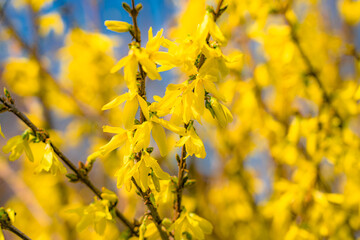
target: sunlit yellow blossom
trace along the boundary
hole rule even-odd
[[[35,171],[38,173],[43,172],[41,171],[49,172],[54,175],[58,174],[56,173],[64,174],[68,171],[66,169],[63,165],[58,159],[51,146],[50,143],[47,143],[45,147],[45,150],[44,155],[40,161],[38,166]]]
[[[221,43],[225,41],[225,38],[220,29],[217,25],[214,20],[214,16],[212,12],[208,11],[207,11],[204,17],[204,18],[203,22],[199,26],[197,32],[198,36],[198,40],[204,44],[206,44],[206,42],[205,40],[208,34],[209,34],[217,41]]]
[[[133,150],[133,146],[131,144],[133,136],[133,134],[132,130],[126,130],[122,128],[118,127],[116,127],[104,126],[103,128],[104,132],[115,133],[116,133],[116,135],[112,137],[110,141],[105,145],[100,148],[99,152],[96,152],[92,154],[93,156],[91,157],[98,157],[101,153],[101,155],[105,155],[114,150],[120,147],[124,144],[128,144],[125,148],[129,150],[125,152],[127,153],[125,154],[129,154],[134,151]]]
[[[169,122],[162,119],[157,118],[156,116],[152,116],[148,121],[146,121],[140,125],[136,125],[136,131],[134,135],[133,141],[134,147],[134,151],[137,152],[148,147],[150,143],[150,132],[153,137],[159,149],[161,155],[164,156],[167,154],[168,148],[167,150],[166,137],[165,132],[163,128],[165,128],[178,134],[181,134],[185,131],[181,128],[176,126]]]
[[[71,210],[67,211],[69,212],[78,214],[81,218],[76,227],[77,231],[81,232],[82,231],[89,226],[93,225],[96,233],[102,236],[105,230],[107,221],[112,221],[114,217],[113,216],[114,212],[113,214],[109,209],[111,203],[108,199],[98,200],[95,196],[94,201],[94,202],[89,205],[89,206]]]
[[[31,150],[29,146],[28,140],[27,140],[22,136],[20,134],[9,139],[6,144],[3,148],[4,153],[8,153],[11,152],[11,153],[8,160],[13,161],[19,158],[24,151],[26,155],[30,161],[34,161],[34,158]]]
[[[193,213],[189,213],[185,210],[182,210],[180,218],[177,219],[171,227],[170,230],[175,230],[175,240],[188,239],[200,240],[205,239],[205,234],[211,234],[211,233],[213,229],[212,224],[208,221],[200,217]],[[190,237],[187,236],[190,235]]]
[[[144,192],[148,189],[150,182],[150,175],[152,171],[158,179],[162,179],[164,180],[169,179],[169,174],[163,171],[157,162],[157,160],[151,157],[149,153],[143,151],[141,160],[134,164],[134,159],[128,156],[124,156],[124,163],[122,167],[118,170],[116,174],[117,178],[117,185],[119,189],[125,184],[127,190],[130,191],[132,184],[132,177],[134,178],[139,186]]]
[[[182,71],[188,75],[196,74],[197,70],[194,63],[200,52],[201,48],[199,44],[190,35],[186,39],[182,40],[179,44],[166,39],[163,41],[162,45],[168,49],[167,53],[162,52],[158,52],[154,54],[157,58],[158,62],[161,66],[158,69],[158,71],[166,71],[175,67],[179,67]]]
[[[119,71],[120,69],[124,67],[124,77],[128,87],[130,91],[134,91],[137,89],[136,78],[138,66],[139,62],[143,69],[147,74],[150,79],[155,80],[161,80],[161,77],[156,67],[156,61],[157,61],[155,53],[158,51],[163,40],[162,34],[162,30],[157,33],[154,38],[152,34],[152,30],[150,27],[149,32],[149,40],[145,48],[139,47],[137,43],[133,43],[130,47],[130,50],[127,56],[121,59],[111,70],[112,73]]]
[[[149,116],[147,104],[145,100],[140,96],[137,93],[137,91],[133,92],[129,91],[129,92],[123,94],[117,97],[102,107],[102,110],[105,110],[113,108],[118,106],[126,101],[123,112],[127,113],[122,117],[125,128],[130,129],[134,124],[134,122],[135,116],[138,110],[139,104],[140,106],[142,111],[144,112],[145,116]]]
[[[157,116],[164,116],[170,114],[172,114],[171,120],[174,124],[187,123],[191,120],[195,119],[201,123],[201,117],[203,114],[205,106],[205,91],[221,99],[225,99],[224,98],[217,89],[214,83],[216,80],[216,78],[210,75],[206,75],[202,71],[197,78],[190,83],[185,82],[180,84],[169,84],[163,98],[156,96],[154,98],[157,102],[152,104],[149,110],[157,112]]]
[[[216,45],[212,47],[207,44],[203,47],[202,51],[203,53],[206,57],[207,58],[204,64],[200,70],[199,73],[203,72],[216,77],[220,80],[220,77],[224,77],[228,74],[229,70],[227,64],[236,63],[234,62],[239,62],[243,56],[244,55],[240,53],[234,54],[230,57],[224,55],[221,51],[219,47],[214,43]]]
[[[185,143],[187,154],[187,156],[194,155],[199,158],[205,158],[206,156],[205,148],[202,141],[199,137],[195,131],[193,127],[189,127],[191,128],[186,132],[186,135],[182,136],[180,140],[176,143],[176,146],[180,147],[184,145]]]
[[[159,182],[160,186],[159,187],[160,191],[157,191],[157,190],[154,185],[153,192],[156,192],[155,197],[156,202],[159,204],[171,204],[174,202],[175,196],[173,193],[176,191],[176,186],[174,182],[173,183],[170,179],[168,180],[160,180]]]
[[[219,102],[216,98],[211,98],[210,103],[212,108],[214,112],[214,114],[217,119],[220,126],[224,128],[228,123],[232,122],[233,118],[233,117],[231,113],[227,107],[220,103]]]

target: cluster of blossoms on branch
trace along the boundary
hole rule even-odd
[[[168,239],[172,237],[176,239],[204,239],[206,234],[211,234],[213,226],[209,222],[194,213],[188,212],[182,202],[182,192],[185,187],[193,182],[188,176],[186,168],[186,159],[193,155],[199,158],[205,158],[206,154],[204,144],[195,129],[202,123],[204,112],[208,111],[221,127],[225,127],[233,118],[228,108],[221,102],[225,102],[225,98],[219,91],[216,83],[222,80],[228,73],[227,64],[241,60],[241,54],[231,57],[224,56],[220,47],[226,40],[215,21],[226,9],[220,0],[216,10],[208,6],[202,23],[198,25],[195,33],[175,42],[165,38],[161,29],[154,37],[151,27],[148,32],[148,41],[144,47],[141,46],[141,34],[137,24],[137,16],[142,8],[141,4],[131,7],[123,2],[123,7],[133,19],[133,24],[119,21],[104,21],[108,29],[117,32],[129,32],[134,40],[130,43],[128,55],[122,58],[109,72],[115,73],[124,68],[124,78],[128,91],[103,106],[102,111],[122,106],[121,126],[103,126],[103,132],[114,134],[109,142],[101,147],[87,158],[86,164],[80,164],[78,169],[74,168],[51,142],[49,135],[45,130],[39,129],[21,113],[17,110],[9,93],[5,89],[5,97],[1,99],[3,110],[11,111],[27,124],[30,128],[21,135],[12,137],[3,148],[4,153],[11,153],[9,158],[12,162],[25,153],[28,159],[36,165],[36,173],[49,172],[55,175],[68,173],[58,157],[76,173],[67,175],[71,182],[82,181],[91,188],[87,175],[97,158],[109,154],[120,147],[124,153],[119,169],[115,173],[118,188],[125,186],[129,192],[135,184],[137,192],[150,211],[141,218],[140,225],[125,223],[131,229],[129,237],[133,234],[141,239]],[[93,190],[100,199],[96,198],[89,206],[67,211],[79,214],[81,219],[77,225],[79,231],[83,230],[91,224],[99,235],[103,235],[108,221],[113,221],[118,215],[114,208],[118,202],[116,194],[104,188],[101,192]],[[146,96],[146,78],[153,80],[161,80],[160,72],[166,71],[177,67],[187,79],[176,84],[168,84],[164,97],[154,96],[155,102],[149,102]],[[154,146],[151,142],[151,135],[162,157],[167,156],[174,147],[181,148],[181,156],[176,154],[172,160],[178,161],[179,171],[178,177],[172,177],[160,167],[159,163],[152,155]],[[157,210],[159,204],[173,204],[174,212],[173,219],[161,218]],[[43,144],[42,158],[34,160],[32,149],[34,144]],[[178,139],[171,147],[167,140],[167,134],[176,134]],[[140,119],[135,118],[139,112]],[[166,50],[160,51],[161,46]]]
[[[176,239],[284,239],[288,240],[311,239],[348,240],[358,238],[360,227],[360,164],[360,103],[360,58],[357,33],[360,20],[360,0],[321,1],[317,0],[199,0],[177,1],[183,8],[171,28],[158,31],[147,29],[147,42],[142,41],[137,15],[146,14],[141,4],[122,5],[133,21],[101,21],[91,14],[90,29],[97,27],[111,36],[81,29],[69,9],[45,9],[52,0],[12,0],[9,6],[15,8],[27,8],[34,38],[25,40],[17,30],[18,24],[0,7],[1,25],[6,27],[0,35],[10,49],[21,50],[21,54],[11,53],[0,72],[7,89],[0,99],[0,112],[10,112],[29,127],[21,134],[5,140],[0,128],[0,141],[8,141],[2,147],[7,156],[0,153],[0,178],[14,194],[6,202],[6,208],[0,208],[0,227],[28,240],[21,231],[40,239]],[[62,48],[56,47],[56,60],[53,50],[41,44],[61,35],[62,31],[68,31]],[[122,36],[131,35],[126,55],[117,62],[113,48],[122,44]],[[7,121],[1,121],[5,135],[13,135]],[[83,183],[70,187],[63,181],[63,173],[73,183]],[[54,74],[47,69],[57,68],[56,63],[60,64],[60,74]],[[153,93],[162,91],[152,86],[166,86],[165,94]],[[73,161],[87,156],[87,160],[76,166]],[[25,156],[29,161],[8,162]],[[91,1],[90,7],[101,5],[100,1]],[[58,124],[69,123],[60,132]],[[14,212],[10,209],[15,209],[18,216],[14,224]],[[27,114],[20,112],[21,107],[27,109]]]

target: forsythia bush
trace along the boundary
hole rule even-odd
[[[107,35],[95,29],[85,30],[65,18],[71,19],[70,11],[44,11],[53,0],[16,0],[3,2],[0,10],[2,46],[9,49],[1,67],[1,83],[5,88],[0,100],[1,145],[0,168],[0,239],[149,239],[201,240],[206,239],[360,239],[360,54],[356,27],[360,20],[360,1],[345,0],[331,1],[305,0],[198,0],[178,1],[181,9],[168,29],[141,31],[143,5],[133,1],[121,5],[131,18],[106,20]],[[8,11],[28,11],[31,30],[25,34],[18,30],[19,24]],[[62,44],[53,52],[46,48],[50,41],[66,35]],[[128,46],[128,52],[114,52],[118,45]]]

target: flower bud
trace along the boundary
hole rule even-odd
[[[106,22],[105,20],[105,25],[107,28],[108,29],[115,32],[128,32],[132,27],[132,25],[126,22],[119,21],[107,20]]]
[[[210,101],[211,106],[218,121],[221,127],[226,127],[227,124],[231,122],[232,122],[233,118],[230,112],[225,106],[220,103],[219,102],[216,98],[212,97]]]

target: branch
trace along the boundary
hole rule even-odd
[[[153,221],[159,232],[162,240],[166,240],[170,238],[169,237],[166,232],[162,229],[162,220],[159,215],[156,208],[153,204],[150,199],[151,190],[149,189],[145,192],[143,192],[141,188],[137,183],[133,176],[132,179],[132,181],[136,187],[140,195],[143,199],[145,204],[148,208],[153,219]]]
[[[340,120],[340,124],[342,125],[344,124],[344,120],[341,116],[337,110],[332,104],[332,100],[330,96],[327,92],[320,78],[318,73],[307,55],[306,55],[304,50],[300,43],[299,37],[296,33],[296,28],[286,16],[284,13],[285,20],[289,27],[290,27],[291,33],[291,37],[293,42],[300,53],[301,56],[308,70],[308,74],[314,77],[315,80],[322,92],[325,102],[331,107],[334,112],[335,116]]]
[[[87,175],[87,173],[84,168],[78,168],[57,148],[50,140],[50,144],[56,154],[76,175],[79,181],[83,183],[97,196],[102,199],[101,192],[90,180]],[[4,106],[7,111],[11,112],[15,115],[29,127],[33,131],[35,135],[39,135],[41,137],[41,141],[45,143],[50,137],[44,130],[40,129],[27,118],[26,115],[19,111],[15,106],[15,105],[7,101],[4,97],[0,97],[0,101]],[[126,218],[117,208],[116,211],[116,215],[131,231],[134,235],[138,236],[138,233],[132,223],[128,220]],[[84,164],[80,164],[80,166],[84,166]]]
[[[186,162],[186,156],[187,154],[185,145],[183,145],[182,150],[181,158],[178,161],[178,169],[179,167],[178,176],[178,184],[176,190],[176,200],[174,204],[175,214],[175,220],[179,218],[181,214],[182,208],[181,204],[182,200],[182,195],[184,187],[184,181],[183,181],[186,170],[187,165]],[[223,12],[222,10],[221,12],[221,7],[224,1],[220,0],[218,3],[216,10],[214,13],[214,20],[216,23],[216,20],[220,17]],[[206,60],[205,55],[201,53],[199,62],[198,66],[198,70],[202,67]],[[211,36],[209,32],[206,39],[207,45]],[[184,125],[185,129],[187,128],[187,124]]]
[[[179,156],[177,154],[176,156],[178,163],[178,169],[179,167],[178,176],[178,184],[176,190],[176,200],[174,204],[175,214],[174,218],[175,220],[179,218],[182,210],[182,204],[181,206],[182,200],[182,195],[184,187],[185,182],[184,181],[184,175],[186,171],[187,166],[186,161],[186,156],[187,154],[185,145],[183,145],[182,150],[181,158],[178,159]],[[186,123],[184,127],[187,128],[187,127]]]
[[[31,238],[30,238],[22,232],[19,229],[12,225],[7,225],[9,226],[4,226],[3,229],[7,230],[13,233],[22,239],[27,240],[31,240]]]
[[[162,240],[168,240],[169,238],[168,234],[162,228],[162,221],[156,208],[150,200],[151,191],[149,188],[145,193],[141,189],[134,178],[132,177],[132,181],[136,187],[139,193],[150,212],[154,223],[158,230]],[[126,9],[130,15],[132,19],[133,23],[133,32],[130,32],[136,42],[138,43],[139,47],[141,47],[141,33],[138,26],[137,21],[137,16],[141,8],[135,7],[135,1],[131,0],[132,5],[131,9]],[[146,102],[146,84],[145,82],[146,78],[146,74],[142,67],[141,63],[138,63],[140,75],[139,77],[140,85],[138,88],[138,93]],[[141,109],[140,110],[140,124],[147,120],[146,119]],[[137,159],[141,159],[141,151],[137,155]],[[125,2],[122,6],[128,6]],[[129,8],[131,7],[126,7]]]

